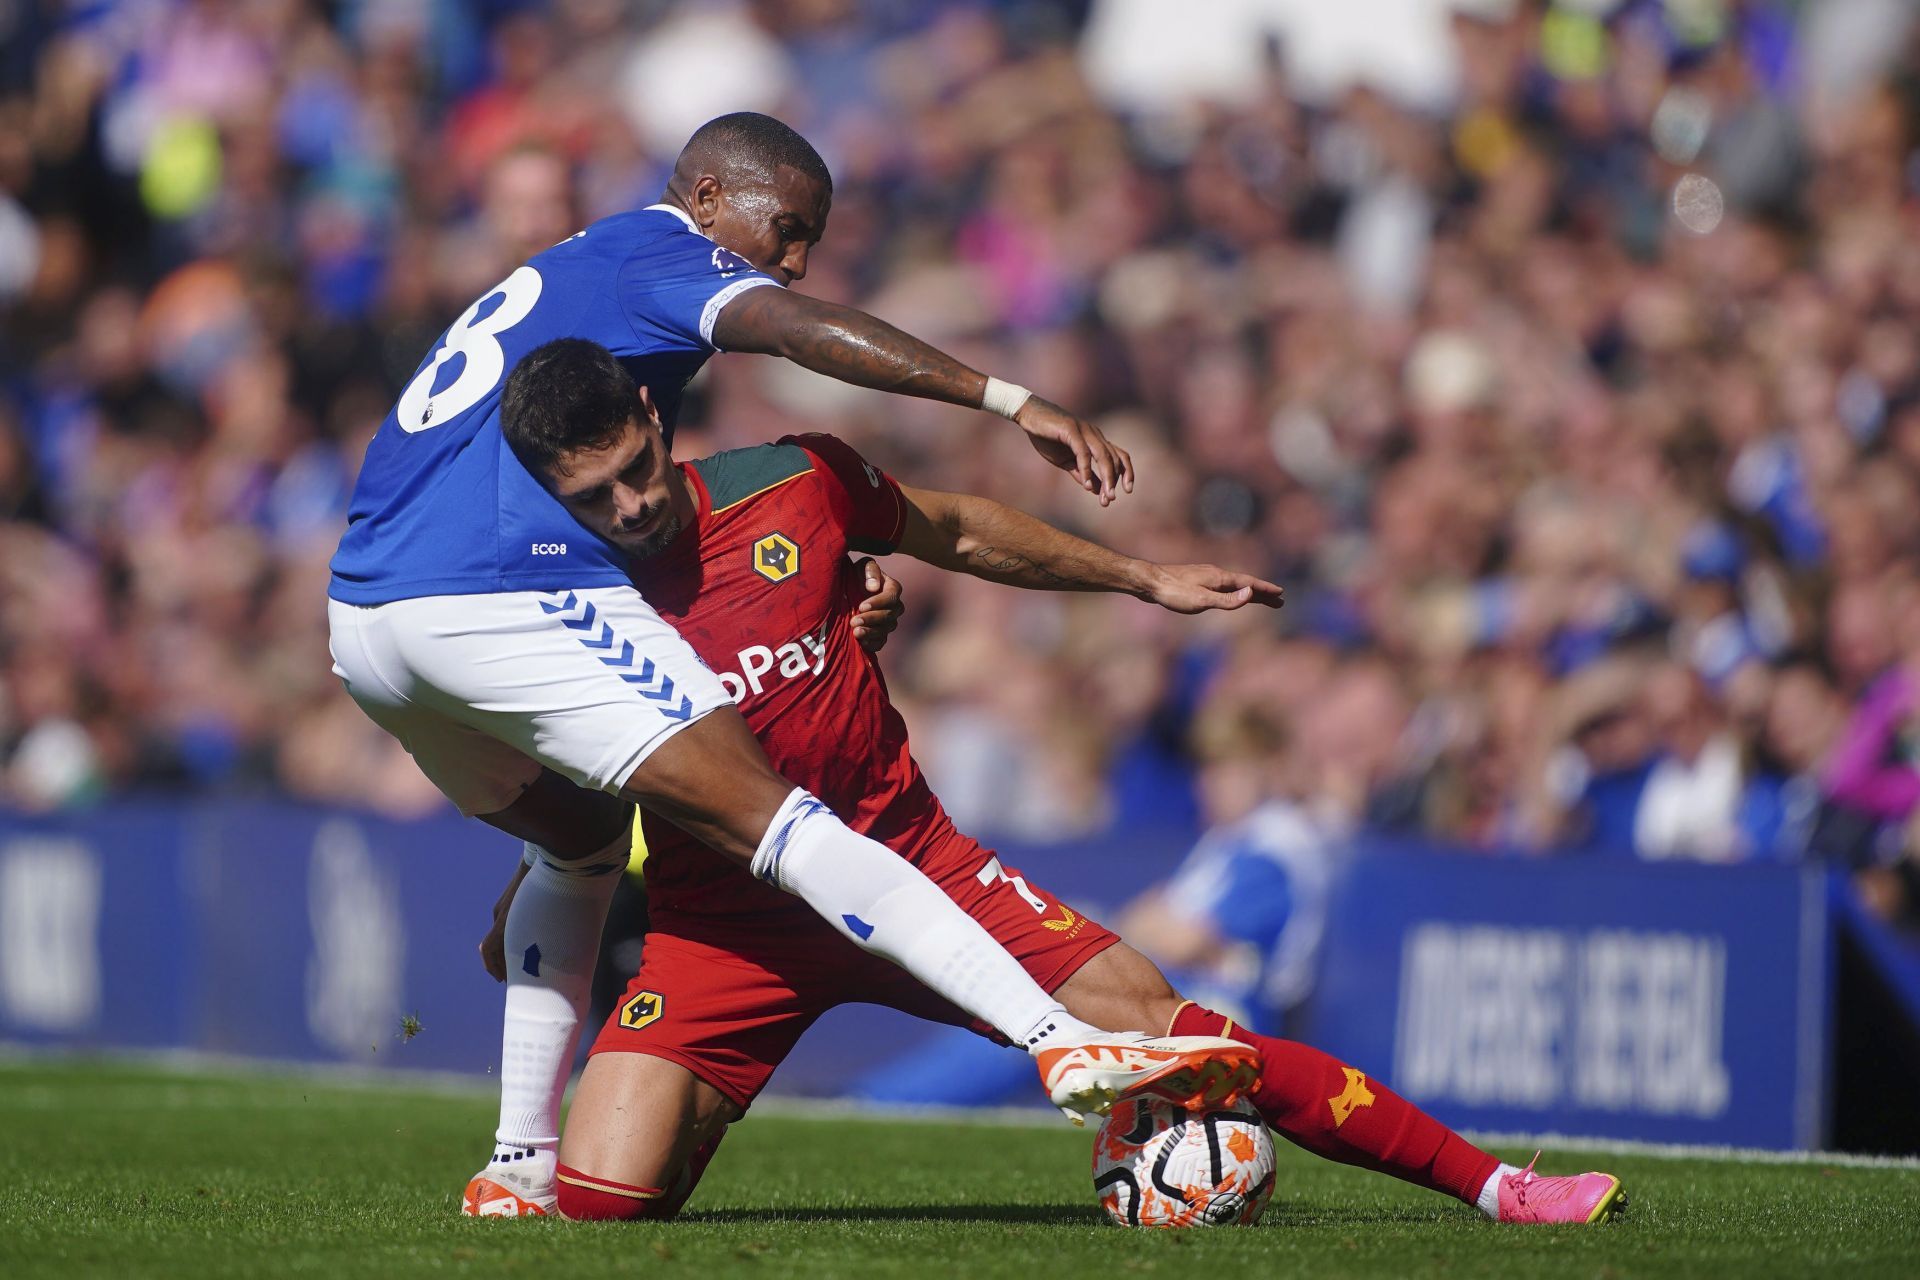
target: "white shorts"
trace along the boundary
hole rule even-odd
[[[329,600],[330,647],[335,671],[367,714],[402,743],[431,781],[465,814],[484,816],[507,808],[547,767],[587,788],[617,792],[641,763],[673,734],[733,699],[687,643],[629,586],[570,591],[431,596],[366,607]]]

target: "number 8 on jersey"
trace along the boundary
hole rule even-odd
[[[530,265],[523,265],[475,302],[453,323],[429,362],[406,387],[395,410],[398,425],[410,435],[445,422],[477,403],[498,385],[505,372],[504,352],[496,336],[526,318],[540,297],[544,283],[539,272]],[[441,370],[458,355],[463,361],[453,382],[437,395],[432,390]]]

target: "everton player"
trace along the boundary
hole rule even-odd
[[[1151,962],[954,828],[909,753],[904,725],[850,624],[861,594],[841,571],[847,554],[899,551],[941,567],[1031,589],[1126,592],[1180,613],[1279,605],[1280,587],[1210,565],[1151,565],[1088,543],[987,499],[904,488],[841,442],[821,434],[721,454],[678,468],[669,459],[650,398],[592,343],[561,341],[534,350],[510,377],[503,409],[503,432],[533,472],[587,526],[624,539],[640,591],[715,670],[778,770],[931,877],[1072,1013],[1098,1024],[1238,1037],[1261,1051],[1263,1080],[1251,1097],[1272,1126],[1312,1151],[1451,1193],[1507,1221],[1599,1221],[1619,1204],[1619,1180],[1605,1174],[1545,1178],[1500,1164],[1368,1076],[1302,1044],[1260,1037],[1181,999]],[[560,1151],[555,1183],[533,1170],[492,1170],[470,1183],[468,1213],[545,1213],[554,1208],[571,1218],[671,1217],[686,1200],[729,1123],[747,1108],[800,1036],[827,1009],[847,1001],[878,1003],[992,1032],[907,974],[874,959],[790,899],[700,847],[698,839],[647,810],[649,925],[643,964],[594,1047]],[[754,867],[759,881],[778,883],[778,856]],[[495,969],[510,968],[519,957],[492,955]]]
[[[1036,1054],[1051,1099],[1072,1111],[1100,1110],[1116,1090],[1229,1092],[1252,1081],[1256,1055],[1220,1037],[1125,1045],[1100,1054],[1068,1052],[1112,1039],[1068,1016],[988,934],[922,875],[772,770],[716,677],[631,586],[621,545],[650,535],[630,520],[588,531],[526,471],[499,433],[499,402],[507,371],[532,348],[565,335],[595,338],[671,413],[686,381],[716,348],[773,353],[844,381],[991,409],[1015,420],[1049,461],[1069,469],[1105,503],[1131,483],[1131,461],[1083,423],[860,312],[805,298],[780,287],[800,278],[829,213],[831,180],[814,150],[777,120],[746,114],[709,122],[686,145],[661,204],[602,220],[521,266],[464,311],[436,343],[369,445],[331,572],[329,620],[334,667],[359,705],[407,746],[423,770],[460,809],[529,842],[537,863],[507,931],[541,935],[514,948],[528,982],[509,989],[502,1062],[503,1123],[496,1158],[549,1164],[556,1139],[559,1065],[570,1060],[592,954],[627,846],[631,802],[673,819],[720,857],[757,866],[862,946],[899,964]]]

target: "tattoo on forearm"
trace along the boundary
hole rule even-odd
[[[1069,587],[1081,584],[1079,580],[1059,573],[1035,560],[1017,553],[988,546],[974,551],[974,557],[992,572],[1011,576],[1026,572],[1054,587]]]

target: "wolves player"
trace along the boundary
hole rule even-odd
[[[1182,614],[1281,602],[1277,585],[1208,565],[1157,566],[1118,555],[986,499],[903,488],[833,437],[809,435],[674,466],[649,402],[603,349],[565,340],[535,350],[511,375],[503,408],[503,432],[530,467],[587,527],[630,533],[636,585],[717,672],[778,768],[934,879],[1077,1017],[1144,1030],[1178,1025],[1239,1038],[1261,1050],[1264,1079],[1252,1097],[1272,1126],[1313,1151],[1451,1193],[1507,1221],[1596,1221],[1617,1207],[1619,1181],[1607,1174],[1551,1179],[1502,1165],[1364,1074],[1306,1046],[1250,1033],[1178,996],[1151,962],[956,831],[919,772],[874,660],[857,647],[848,624],[859,598],[840,569],[848,552],[902,552],[944,568],[1031,589],[1128,592]],[[669,1217],[685,1202],[729,1123],[744,1111],[803,1032],[824,1011],[848,1000],[885,1004],[940,1021],[969,1022],[951,1003],[887,966],[648,810],[645,821],[651,926],[638,975],[594,1047],[563,1141],[556,1187],[516,1170],[490,1172],[468,1186],[468,1212],[561,1212],[573,1218]],[[756,869],[764,881],[779,878],[779,857]]]
[[[984,931],[923,876],[773,772],[720,682],[630,585],[622,546],[651,535],[636,516],[588,532],[519,464],[498,430],[505,373],[532,348],[565,335],[594,337],[671,412],[686,381],[717,347],[776,353],[841,380],[993,409],[1017,421],[1048,460],[1069,469],[1105,502],[1132,480],[1129,459],[1067,413],[980,374],[861,312],[804,298],[778,286],[799,279],[828,214],[831,182],[816,152],[788,128],[764,116],[727,116],[702,127],[683,150],[662,204],[602,220],[523,265],[457,317],[419,368],[369,446],[332,571],[328,619],[335,667],[360,706],[408,747],[424,771],[459,808],[529,842],[537,863],[507,925],[524,982],[508,990],[499,1161],[550,1161],[557,1138],[558,1066],[570,1059],[592,955],[627,844],[631,802],[672,818],[724,858],[759,867],[833,923],[1035,1052],[1051,1097],[1063,1107],[1098,1110],[1113,1090],[1231,1089],[1252,1080],[1254,1054],[1219,1037],[1074,1055],[1070,1049],[1113,1040],[1070,1017]]]

